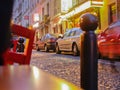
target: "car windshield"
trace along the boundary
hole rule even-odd
[[[62,36],[67,37],[70,35],[71,30],[67,30],[64,34],[64,35]]]

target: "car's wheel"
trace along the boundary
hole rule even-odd
[[[75,44],[74,43],[72,48],[73,54],[74,56],[78,56],[79,55],[79,51],[77,45]]]
[[[106,56],[102,55],[99,51],[98,55],[98,59],[109,59],[108,56]]]
[[[60,52],[59,47],[60,46],[56,45],[56,54],[61,54],[61,50]]]
[[[36,46],[36,50],[39,51],[41,50],[39,48],[37,44]]]
[[[49,50],[46,44],[44,48],[47,53]]]

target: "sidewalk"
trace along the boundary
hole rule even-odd
[[[69,61],[64,60],[65,58],[63,57],[59,58],[59,59],[58,61],[58,57],[56,54],[54,57],[50,57],[52,55],[49,53],[50,54],[46,53],[40,53],[39,55],[37,54],[32,54],[32,58],[31,65],[34,65],[45,71],[50,73],[56,76],[64,79],[80,87],[80,61],[79,57],[72,58],[70,57]],[[112,64],[108,61],[103,60],[99,60],[98,63],[98,90],[120,90],[120,62],[115,62],[114,65]],[[50,56],[49,57],[48,59],[46,56]],[[75,60],[72,59],[77,59]]]
[[[111,63],[108,61],[103,60],[99,60],[98,67],[98,86],[99,90],[120,90],[120,62]]]

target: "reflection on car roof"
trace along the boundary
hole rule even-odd
[[[113,23],[109,26],[109,28],[113,28],[117,26],[120,26],[120,21],[117,21]]]

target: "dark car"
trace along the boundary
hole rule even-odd
[[[102,33],[98,35],[98,51],[101,59],[102,58],[116,59],[120,59],[120,21],[117,21],[108,26],[108,28],[102,32]]]
[[[36,49],[37,51],[41,50],[45,50],[47,53],[50,49],[51,50],[55,51],[55,44],[58,37],[58,35],[56,34],[52,34],[48,33],[44,35],[41,39],[36,42]]]

